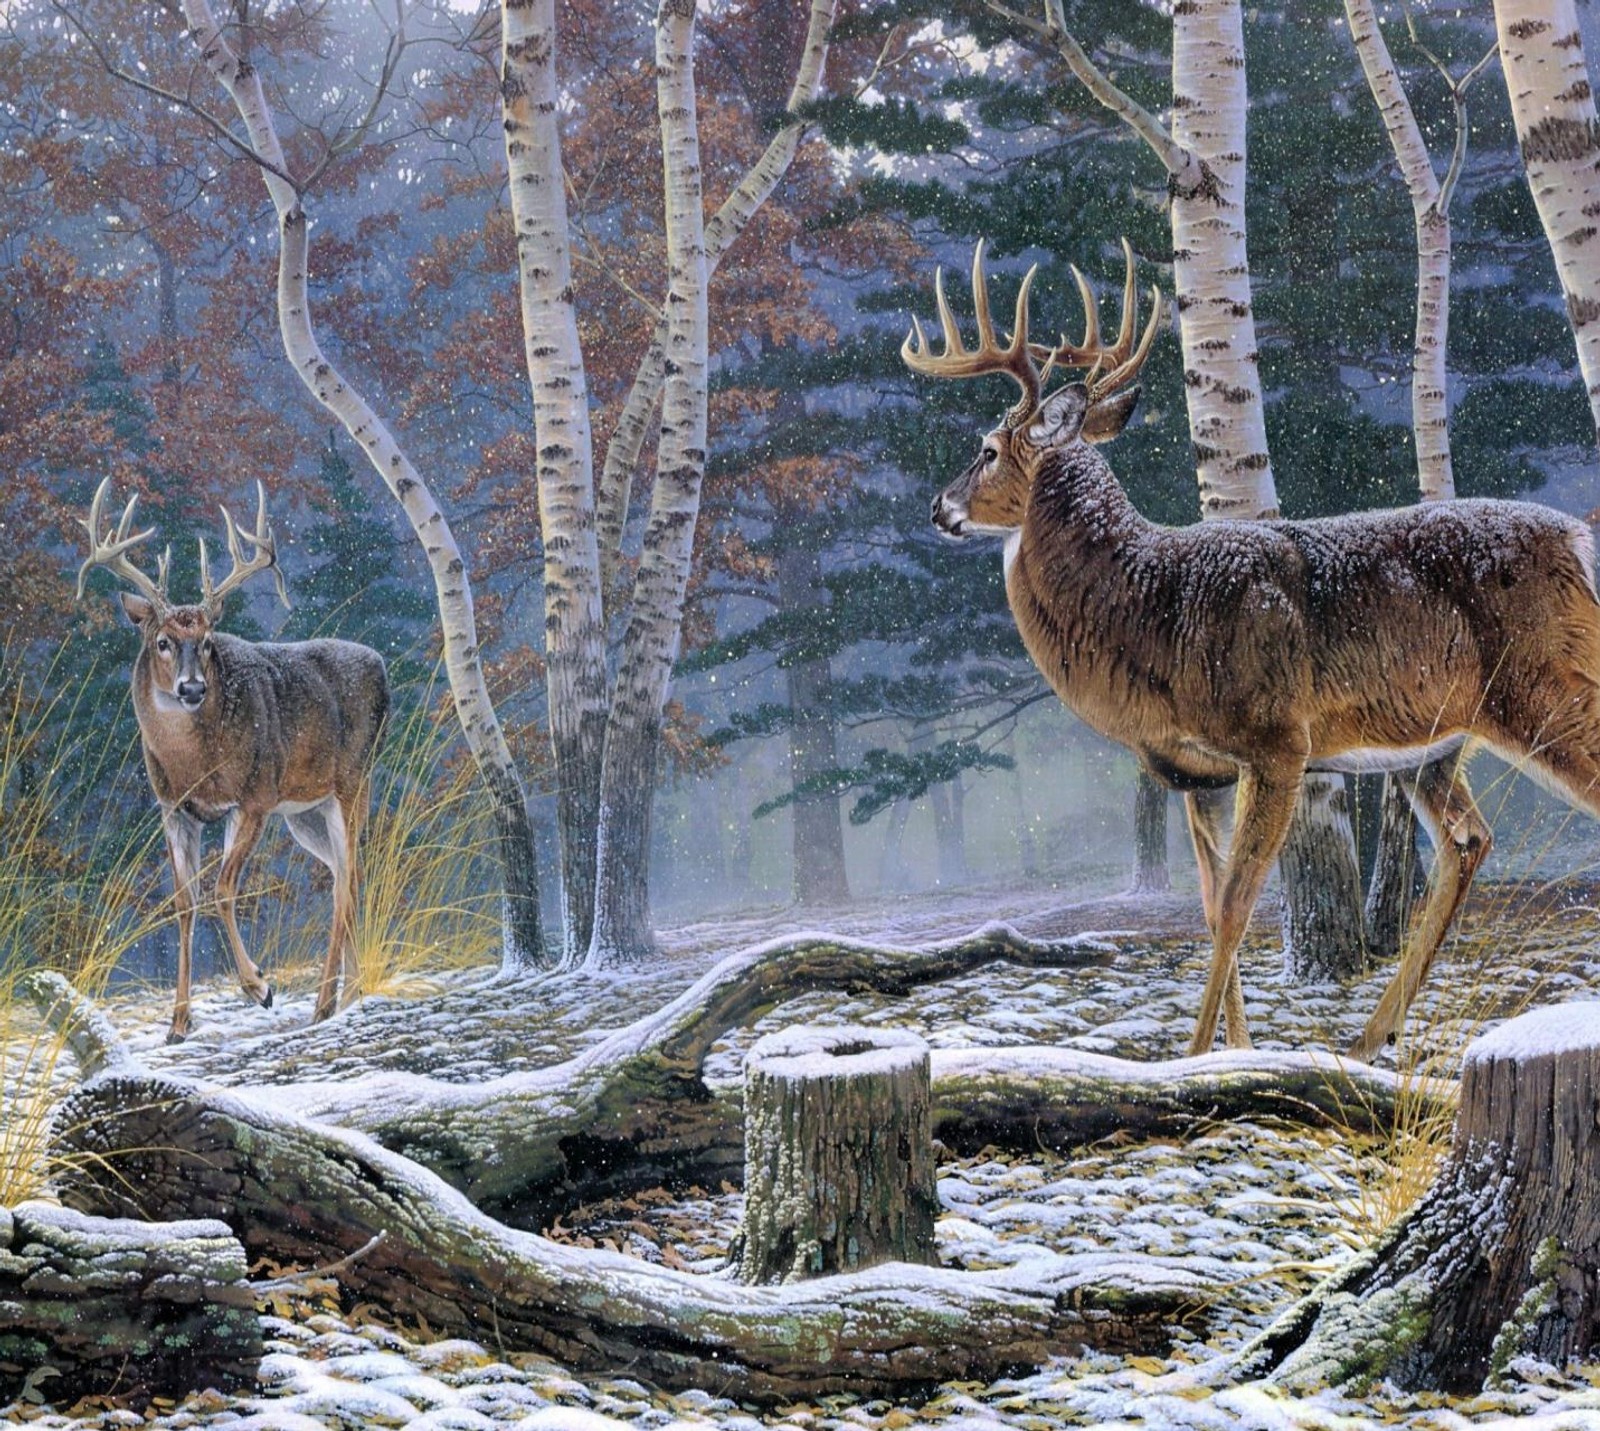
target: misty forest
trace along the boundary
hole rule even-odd
[[[0,1421],[4,1426],[581,1431],[795,1428],[1580,1428],[1600,1425],[1600,617],[1595,564],[1600,416],[1600,8],[1562,0],[501,0],[0,0]]]

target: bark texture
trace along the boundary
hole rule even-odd
[[[1279,858],[1284,904],[1283,929],[1285,973],[1294,982],[1318,982],[1351,978],[1365,971],[1365,954],[1360,873],[1355,853],[1345,776],[1306,775],[1301,797]]]
[[[793,117],[819,97],[837,0],[812,0],[804,45],[785,111],[792,118],[777,131],[759,158],[706,223],[704,237],[708,278],[755,213],[783,180],[809,126]],[[608,602],[612,601],[632,487],[649,427],[662,395],[665,380],[668,314],[661,314],[607,449],[596,508],[602,578]]]
[[[105,1157],[72,1164],[62,1194],[76,1208],[159,1219],[205,1212],[228,1222],[251,1255],[316,1266],[356,1255],[338,1274],[345,1294],[443,1334],[489,1339],[508,1350],[538,1350],[580,1371],[630,1371],[670,1388],[701,1387],[745,1399],[904,1391],[951,1379],[984,1378],[1043,1361],[1065,1344],[1130,1349],[1164,1344],[1168,1327],[1212,1298],[1227,1274],[1223,1265],[1095,1255],[1036,1259],[1018,1270],[966,1273],[900,1264],[783,1287],[751,1287],[656,1266],[607,1251],[574,1248],[496,1223],[432,1173],[356,1134],[307,1122],[260,1101],[127,1071],[105,1074],[76,1095],[96,1108],[96,1122],[74,1132]]]
[[[922,1038],[903,1031],[844,1025],[795,1027],[760,1039],[747,1054],[745,1086],[745,1209],[733,1257],[742,1281],[754,1284],[789,1282],[896,1261],[937,1266],[933,1224],[938,1207],[930,1116],[929,1050]]]
[[[1134,806],[1135,864],[1132,888],[1135,893],[1165,893],[1171,888],[1167,854],[1167,835],[1168,791],[1141,769],[1136,777]]]
[[[445,666],[463,735],[490,794],[499,838],[505,901],[503,960],[509,972],[547,963],[538,895],[537,862],[522,784],[489,695],[480,658],[472,593],[464,559],[443,512],[422,477],[374,409],[324,355],[317,340],[311,314],[308,275],[309,220],[287,170],[285,156],[257,71],[239,58],[215,22],[208,0],[184,0],[183,14],[206,65],[228,93],[242,119],[279,222],[280,244],[277,298],[281,335],[289,361],[319,403],[347,429],[403,510],[427,557],[440,615]]]
[[[0,1408],[27,1393],[65,1405],[91,1394],[110,1394],[137,1401],[210,1387],[224,1389],[253,1380],[264,1348],[252,1289],[247,1281],[245,1250],[225,1224],[212,1220],[148,1224],[129,1220],[108,1220],[43,1203],[25,1203],[13,1209],[0,1208]]]
[[[563,945],[567,961],[581,957],[588,947],[595,901],[595,848],[607,699],[588,390],[573,297],[567,209],[558,120],[562,104],[556,70],[555,0],[510,0],[502,6],[502,100],[510,195],[518,253],[519,293],[537,444],[537,482],[544,563],[548,708],[558,779],[558,824],[562,859]]]
[[[1534,202],[1549,242],[1576,343],[1578,360],[1596,424],[1600,429],[1600,246],[1595,242],[1600,204],[1600,130],[1573,0],[1496,0],[1495,10],[1501,60],[1517,134]]]
[[[1379,826],[1373,867],[1368,886],[1364,918],[1367,949],[1374,960],[1397,956],[1417,900],[1424,887],[1424,870],[1416,842],[1417,820],[1407,792],[1408,781],[1387,773],[1383,779]]]
[[[1295,1307],[1241,1354],[1243,1370],[1295,1388],[1391,1380],[1404,1387],[1466,1392],[1495,1379],[1518,1355],[1558,1364],[1592,1352],[1600,1335],[1600,1130],[1594,1111],[1600,1100],[1600,1003],[1576,1003],[1527,1013],[1479,1039],[1466,1054],[1451,1154],[1435,1183],[1384,1244]]]
[[[703,191],[694,76],[694,0],[662,0],[656,22],[657,97],[664,155],[668,268],[666,372],[656,480],[607,724],[597,831],[594,927],[585,966],[599,969],[648,956],[654,944],[648,901],[649,841],[661,720],[679,644],[706,458],[708,354],[707,264],[703,210]]]

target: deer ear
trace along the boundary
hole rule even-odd
[[[154,609],[153,603],[141,596],[130,592],[120,592],[119,596],[125,613],[134,626],[142,626],[153,615]]]
[[[1136,386],[1096,404],[1086,413],[1082,427],[1082,436],[1088,443],[1098,443],[1112,440],[1122,431],[1136,407],[1140,394],[1140,388]]]
[[[1067,445],[1077,438],[1083,423],[1088,403],[1087,387],[1081,383],[1073,383],[1059,389],[1045,398],[1026,430],[1027,439],[1037,447]]]

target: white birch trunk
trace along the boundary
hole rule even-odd
[[[708,341],[707,274],[703,196],[693,63],[695,0],[661,0],[656,29],[658,100],[663,146],[669,280],[665,386],[656,483],[607,727],[597,843],[595,921],[587,966],[601,968],[647,955],[653,944],[646,879],[660,724],[680,635],[706,457]]]
[[[242,119],[279,220],[280,248],[277,301],[282,339],[289,361],[320,404],[345,426],[401,506],[427,555],[441,621],[445,667],[464,737],[492,796],[505,886],[503,962],[508,972],[546,962],[538,899],[537,864],[525,793],[488,693],[480,660],[471,587],[463,558],[444,515],[425,482],[376,412],[321,352],[312,322],[308,286],[308,219],[288,173],[280,140],[256,70],[239,58],[215,22],[207,0],[184,0],[184,18],[208,68],[228,93]]]
[[[608,601],[612,600],[632,487],[645,437],[664,387],[668,316],[661,314],[609,444],[600,482],[597,521],[602,587]],[[705,226],[706,265],[709,276],[758,209],[769,198],[788,171],[806,129],[804,121],[796,120],[784,125]],[[830,34],[837,8],[837,0],[813,0],[805,43],[786,111],[792,115],[817,99],[821,90]]]
[[[502,93],[510,194],[517,239],[520,297],[537,446],[537,482],[544,556],[548,706],[559,785],[558,818],[562,855],[563,936],[566,959],[573,960],[588,946],[594,903],[595,845],[607,693],[594,502],[593,455],[587,384],[573,298],[568,222],[559,131],[554,0],[506,0],[502,7]]]
[[[1596,425],[1600,430],[1600,132],[1573,0],[1496,0],[1495,8],[1501,60],[1522,155],[1534,201],[1551,248],[1576,343],[1578,360]]]
[[[1412,204],[1417,239],[1418,285],[1411,395],[1419,487],[1423,501],[1455,496],[1448,428],[1446,357],[1451,256],[1451,233],[1448,215],[1441,204],[1441,188],[1418,124],[1380,28],[1372,0],[1345,0],[1346,15],[1353,42],[1391,143]]]
[[[1173,15],[1173,139],[1197,157],[1214,182],[1187,194],[1174,191],[1171,204],[1176,290],[1189,417],[1204,519],[1267,519],[1279,514],[1267,445],[1246,243],[1245,214],[1247,95],[1240,0],[1184,0]],[[1286,946],[1295,965],[1356,971],[1364,961],[1359,875],[1342,776],[1309,775],[1288,837],[1284,864]],[[1295,870],[1316,871],[1318,885],[1291,877]]]

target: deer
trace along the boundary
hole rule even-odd
[[[1493,840],[1462,770],[1469,751],[1486,746],[1579,808],[1600,816],[1600,622],[1593,535],[1583,523],[1533,502],[1464,499],[1315,520],[1211,521],[1176,528],[1155,524],[1138,513],[1099,448],[1122,432],[1138,401],[1137,379],[1162,321],[1161,291],[1138,343],[1134,254],[1125,240],[1123,311],[1116,341],[1102,341],[1094,290],[1074,266],[1087,324],[1081,344],[1029,342],[1029,300],[1037,265],[1021,281],[1010,338],[1002,343],[992,324],[981,242],[971,268],[978,346],[966,348],[939,275],[934,283],[944,351],[936,353],[915,318],[900,353],[913,373],[950,380],[1004,372],[1021,396],[983,440],[978,457],[934,499],[931,519],[946,538],[1001,537],[1007,599],[1028,653],[1061,701],[1092,728],[1128,748],[1159,783],[1183,793],[1212,953],[1189,1054],[1211,1050],[1221,1010],[1228,1047],[1250,1047],[1236,954],[1308,772],[1395,771],[1437,852],[1428,892],[1408,927],[1398,967],[1349,1055],[1366,1061],[1394,1041]],[[1234,787],[1234,834],[1225,852],[1216,792]],[[1056,367],[1084,374],[1049,389]]]
[[[319,1023],[354,998],[359,988],[355,938],[358,842],[368,806],[368,769],[390,706],[386,666],[378,652],[354,642],[328,639],[279,644],[247,641],[217,629],[227,597],[255,574],[269,571],[284,607],[289,606],[262,484],[258,481],[255,529],[241,532],[225,505],[221,510],[231,570],[214,585],[205,540],[199,542],[201,598],[195,605],[174,604],[167,594],[170,548],[159,558],[154,580],[129,555],[155,535],[155,529],[132,531],[139,494],[131,496],[114,531],[103,528],[103,509],[112,480],[101,482],[84,522],[91,549],[78,574],[77,597],[82,601],[90,572],[102,567],[134,589],[119,593],[122,609],[143,638],[131,674],[133,702],[147,774],[158,805],[174,880],[179,949],[175,1006],[167,1043],[182,1042],[191,1031],[191,942],[198,900],[203,826],[224,822],[224,849],[215,890],[228,941],[243,990],[262,1007],[271,1008],[274,995],[242,941],[234,908],[243,869],[273,813],[282,815],[293,839],[330,870],[334,881],[332,925],[312,1018]]]

